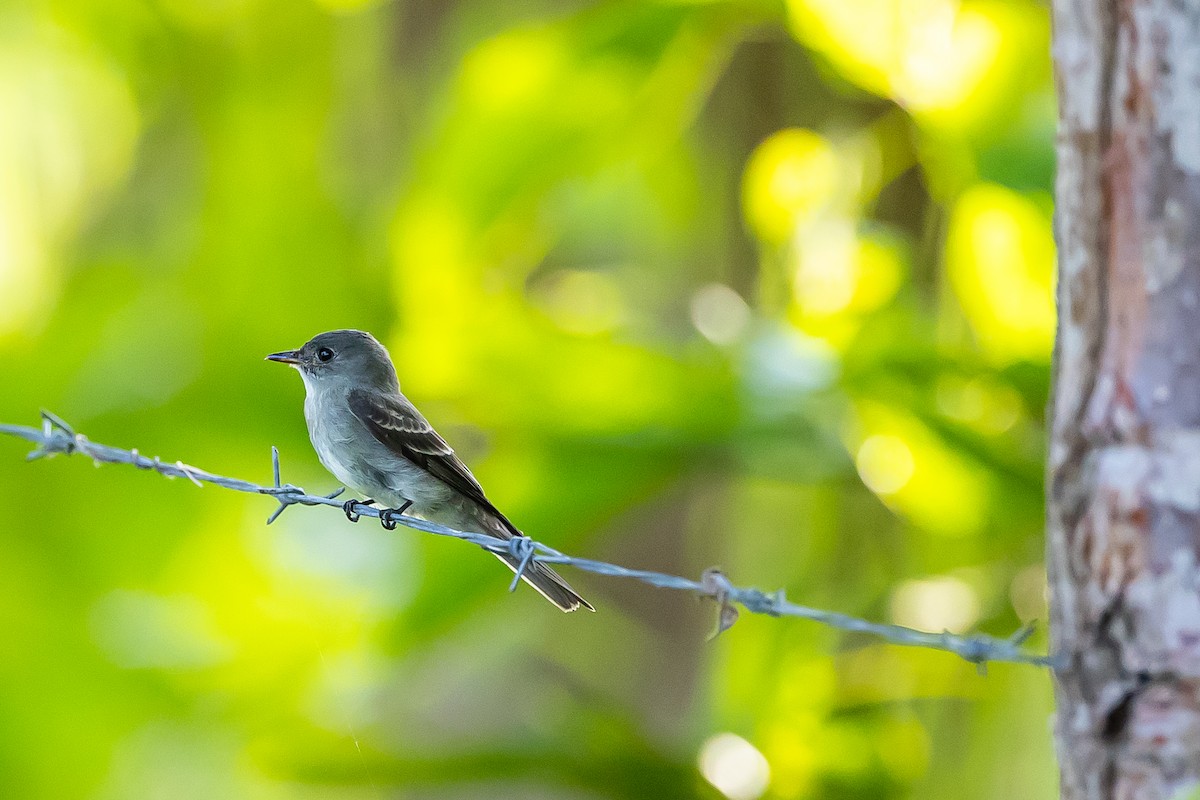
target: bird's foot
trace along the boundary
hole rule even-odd
[[[380,510],[380,520],[382,527],[388,530],[394,530],[397,524],[393,516],[401,516],[406,509],[413,505],[413,501],[407,499],[402,505],[396,508],[386,509]]]
[[[368,506],[373,505],[375,501],[371,499],[359,500],[351,499],[342,504],[343,511],[350,522],[358,522],[360,518],[360,514],[355,511],[356,506]]]

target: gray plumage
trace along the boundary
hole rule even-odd
[[[454,529],[491,535],[506,541],[521,533],[486,497],[476,478],[401,391],[388,351],[370,334],[354,330],[340,330],[319,334],[298,350],[273,354],[267,359],[289,364],[299,370],[306,388],[304,412],[312,444],[322,464],[347,487],[393,509],[411,503],[407,512]],[[563,611],[572,611],[582,606],[594,611],[559,575],[542,563],[529,563],[522,578]],[[497,555],[515,571],[518,562],[509,555]]]

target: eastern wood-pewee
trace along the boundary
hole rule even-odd
[[[267,359],[296,367],[306,387],[304,411],[311,441],[322,464],[342,483],[370,499],[345,503],[346,516],[355,522],[354,506],[384,503],[395,515],[408,510],[421,518],[459,530],[484,534],[507,540],[522,534],[485,496],[479,483],[442,437],[400,391],[397,375],[386,349],[370,334],[354,330],[340,330],[319,334],[298,350],[270,354]],[[572,611],[582,606],[594,611],[559,575],[542,563],[533,562],[527,565],[522,578],[563,611]],[[519,563],[510,555],[497,555],[515,571]],[[384,514],[384,527],[395,527]]]

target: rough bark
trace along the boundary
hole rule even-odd
[[[1057,736],[1064,798],[1187,798],[1200,784],[1200,403],[1200,0],[1054,0],[1055,55],[1060,106],[1056,230],[1059,252],[1059,325],[1048,476],[1048,546],[1054,650],[1067,660],[1056,678]]]

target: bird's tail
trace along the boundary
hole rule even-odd
[[[548,566],[531,559],[521,574],[522,579],[564,612],[572,612],[582,607],[594,612],[595,608],[571,588],[564,579]],[[505,541],[524,535],[500,512],[489,504],[484,506],[475,505],[472,509],[474,519],[483,531]],[[509,553],[494,553],[515,572],[519,570],[521,559]]]
[[[593,606],[585,600],[568,585],[562,577],[549,567],[531,559],[522,574],[522,579],[565,613],[574,611],[581,607],[594,611]],[[519,569],[520,560],[508,554],[495,554],[515,572]]]

